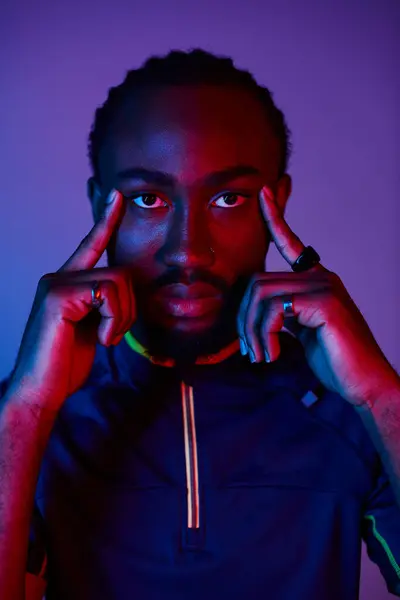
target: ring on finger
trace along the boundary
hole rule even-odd
[[[99,281],[95,281],[92,283],[91,292],[91,303],[93,308],[97,309],[101,307],[104,301],[102,297]]]
[[[281,297],[281,299],[283,306],[283,314],[285,319],[288,318],[296,317],[296,314],[294,308],[294,296],[292,295],[286,295]]]

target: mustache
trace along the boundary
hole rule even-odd
[[[190,285],[198,282],[208,284],[214,287],[223,294],[228,294],[230,287],[225,280],[214,274],[200,269],[196,270],[191,270],[189,273],[176,268],[167,271],[149,284],[149,293],[155,293],[165,286],[176,284]]]

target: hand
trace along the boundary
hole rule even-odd
[[[316,376],[327,388],[339,394],[351,403],[358,406],[365,404],[371,406],[376,398],[394,385],[399,385],[399,378],[383,354],[362,315],[337,275],[319,264],[305,272],[266,272],[254,275],[243,298],[238,316],[238,331],[244,354],[248,348],[250,360],[255,363],[265,358],[274,361],[280,354],[278,333],[284,326],[295,334],[303,345],[308,363]],[[274,243],[287,262],[292,265],[304,249],[304,245],[287,224],[270,189],[265,186],[260,193],[261,209]],[[291,295],[296,318],[284,319],[282,295]]]
[[[39,282],[32,309],[25,330],[8,390],[12,389],[17,397],[22,398],[36,407],[58,411],[65,399],[81,387],[89,375],[93,363],[97,341],[104,346],[118,343],[131,327],[136,317],[136,308],[131,277],[128,271],[121,268],[94,268],[107,246],[120,221],[123,212],[124,202],[122,194],[113,190],[109,195],[105,212],[66,263],[57,272],[44,275]],[[93,309],[91,296],[93,281],[98,281],[103,303],[99,309]]]

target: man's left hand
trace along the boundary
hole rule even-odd
[[[305,272],[265,272],[257,274],[253,277],[243,298],[238,316],[238,331],[242,347],[249,352],[250,361],[258,362],[267,357],[272,361],[279,357],[280,349],[278,334],[283,326],[295,334],[303,345],[308,363],[315,374],[325,387],[339,394],[354,405],[371,407],[376,399],[400,384],[400,379],[383,354],[364,318],[337,275],[319,264]],[[269,187],[264,187],[260,194],[261,209],[274,243],[285,260],[292,265],[306,247],[289,227]],[[295,318],[284,319],[282,296],[291,296]]]

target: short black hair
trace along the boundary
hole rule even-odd
[[[113,117],[127,97],[142,86],[161,85],[209,84],[228,85],[236,85],[252,92],[261,102],[265,109],[269,121],[274,133],[279,141],[281,149],[279,168],[279,178],[287,171],[292,148],[290,139],[291,134],[282,111],[278,109],[273,100],[273,94],[265,87],[258,84],[250,71],[238,69],[231,58],[213,54],[202,49],[197,48],[189,51],[173,50],[164,56],[152,56],[139,68],[128,71],[124,80],[119,86],[109,88],[108,96],[103,105],[97,108],[88,141],[88,155],[94,178],[100,182],[98,159],[100,149]]]

